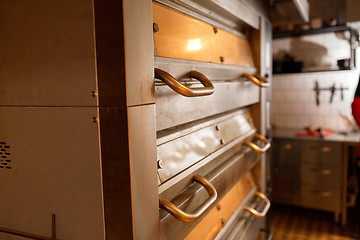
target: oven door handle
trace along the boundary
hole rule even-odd
[[[258,86],[263,88],[271,86],[270,85],[270,83],[264,78],[260,75],[258,74],[251,75],[246,73],[244,73],[240,76],[243,77],[244,77],[248,79]]]
[[[155,73],[155,78],[157,78],[161,80],[176,92],[184,96],[189,97],[194,97],[210,95],[214,92],[214,87],[210,80],[204,75],[201,73],[196,71],[192,71],[188,74],[190,78],[193,78],[198,80],[205,87],[190,88],[184,85],[178,81],[172,76],[168,73],[167,72],[157,68],[154,69]]]
[[[269,199],[263,194],[259,192],[256,192],[255,195],[264,201],[266,204],[262,212],[260,212],[256,210],[255,209],[248,206],[245,206],[244,209],[248,211],[256,217],[259,218],[263,218],[267,213],[271,205],[271,203]]]
[[[200,183],[207,191],[209,195],[209,198],[204,202],[196,209],[194,213],[187,213],[183,211],[177,207],[172,203],[164,199],[160,198],[159,200],[159,204],[160,208],[161,208],[168,212],[177,219],[184,222],[193,222],[200,218],[211,206],[216,201],[217,197],[217,192],[215,188],[208,180],[203,177],[199,175],[194,175],[193,178],[194,181]]]
[[[258,146],[252,142],[247,141],[243,141],[243,145],[244,144],[250,147],[255,151],[260,153],[264,153],[265,152],[269,149],[271,145],[270,141],[261,135],[259,134],[254,134],[254,138],[255,137],[261,140],[261,141],[265,143],[265,146],[263,147]]]

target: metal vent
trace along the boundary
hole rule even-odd
[[[5,142],[0,142],[0,169],[12,169],[11,162],[10,145]]]

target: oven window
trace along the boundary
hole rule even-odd
[[[157,3],[153,3],[153,12],[155,51],[155,56],[207,62],[218,63],[248,67],[254,67],[254,63],[249,41],[246,37],[242,37],[213,26],[207,23],[184,14],[170,8]]]

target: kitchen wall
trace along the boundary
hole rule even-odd
[[[330,128],[336,130],[349,130],[345,121],[340,115],[344,115],[352,119],[351,112],[351,103],[353,99],[354,92],[358,82],[359,74],[359,70],[343,70],[341,71],[333,71],[290,74],[278,74],[273,76],[272,92],[273,96],[272,109],[272,123],[274,127],[297,128],[301,128],[309,126]],[[343,98],[342,100],[340,90],[336,90],[331,104],[330,101],[331,91],[321,91],[319,95],[320,104],[316,105],[315,81],[317,81],[320,88],[327,88],[332,87],[334,83],[336,88],[348,88],[343,91]]]
[[[339,70],[337,64],[337,60],[346,58],[350,58],[350,45],[348,36],[331,32],[312,35],[307,35],[299,37],[291,37],[276,39],[273,40],[273,60],[280,60],[285,52],[296,58],[294,60],[303,62],[303,68],[301,73],[274,74],[272,86],[272,123],[275,127],[298,128],[303,128],[312,125],[315,127],[324,127],[342,131],[351,130],[342,116],[347,116],[352,122],[351,105],[356,87],[359,79],[359,69],[347,70]],[[321,90],[319,96],[319,106],[316,102],[315,82],[318,82],[319,88],[329,88],[335,85],[335,91],[332,102],[330,104],[331,90]],[[357,49],[356,54],[356,59],[360,59],[359,52]],[[341,92],[338,88],[343,88],[343,100],[341,97]],[[358,60],[356,66],[360,65]]]

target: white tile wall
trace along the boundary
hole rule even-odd
[[[344,114],[352,119],[351,110],[351,105],[359,77],[359,70],[335,71],[306,73],[290,74],[278,74],[273,76],[272,93],[272,117],[273,125],[277,127],[300,128],[306,127],[310,125],[317,127],[321,127],[330,128],[336,130],[348,130],[345,121],[341,118],[340,114]],[[329,103],[330,97],[330,91],[320,91],[320,105],[316,106],[316,97],[314,89],[315,85],[315,81],[318,81],[320,88],[326,88],[330,87],[335,83],[337,88],[344,87],[349,89],[344,91],[344,98],[342,101],[339,89],[335,92],[332,103]]]

